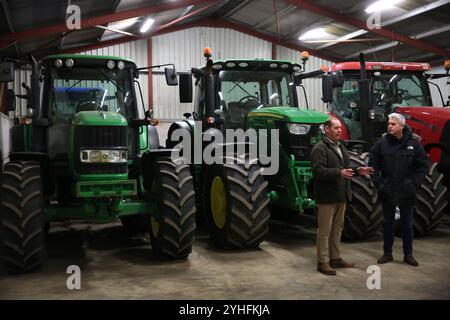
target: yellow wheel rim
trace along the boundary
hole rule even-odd
[[[159,233],[160,224],[159,221],[158,221],[153,217],[151,217],[151,222],[152,232],[155,237],[157,237]]]
[[[227,205],[226,194],[225,188],[222,180],[220,177],[216,176],[213,180],[210,191],[210,197],[212,216],[215,224],[217,228],[221,229],[225,226]]]

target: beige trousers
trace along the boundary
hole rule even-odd
[[[341,235],[344,223],[344,218],[346,206],[345,201],[340,203],[322,204],[318,204],[318,219],[317,242],[317,254],[319,263],[324,263],[328,262],[328,259],[338,259],[341,257],[340,248]]]

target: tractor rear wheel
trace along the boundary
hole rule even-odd
[[[240,165],[234,157],[234,164],[212,165],[207,167],[204,186],[205,202],[205,213],[211,239],[218,247],[230,249],[235,247],[244,249],[257,247],[263,240],[268,230],[268,223],[270,216],[268,207],[270,199],[267,194],[268,183],[262,175],[262,169],[255,160],[247,160]]]
[[[191,253],[194,240],[194,234],[196,226],[195,221],[196,206],[195,205],[195,194],[192,177],[189,166],[185,165],[177,165],[169,158],[160,158],[155,161],[154,166],[154,178],[153,185],[158,196],[158,217],[154,216],[151,217],[151,224],[150,233],[153,251],[157,257],[176,259],[185,259]]]
[[[345,240],[356,241],[365,239],[371,237],[380,229],[383,216],[382,208],[378,196],[377,190],[371,181],[370,177],[355,175],[352,179],[351,185],[352,193],[352,201],[347,203],[347,207],[345,215],[345,220],[343,233],[343,237]],[[353,152],[349,152],[351,164],[351,166],[367,166],[369,153],[360,154]]]
[[[3,175],[1,193],[0,229],[1,241],[3,249],[3,258],[7,271],[11,273],[22,273],[30,271],[41,266],[44,260],[45,254],[45,224],[42,211],[43,207],[43,190],[41,176],[41,171],[39,162],[31,161],[11,161],[5,165]]]
[[[439,225],[441,220],[444,215],[447,204],[447,189],[443,183],[443,174],[438,172],[437,167],[438,163],[434,163],[430,168],[421,186],[417,189],[416,202],[416,207],[414,215],[414,236],[421,236],[429,233],[436,229]],[[401,236],[401,222],[398,218],[396,221],[395,231],[396,235]]]

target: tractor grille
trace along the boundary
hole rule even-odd
[[[127,173],[127,163],[123,164],[99,163],[95,164],[87,163],[81,163],[80,158],[80,151],[88,149],[88,150],[115,149],[120,148],[127,149],[127,127],[123,126],[79,126],[75,128],[74,146],[75,168],[79,174],[120,174]]]
[[[285,148],[287,155],[292,154],[295,156],[295,160],[300,161],[310,161],[310,156],[313,145],[310,140],[314,137],[317,137],[319,130],[321,124],[308,124],[312,126],[309,131],[306,135],[297,135],[291,134],[288,130],[286,122],[277,122],[275,126],[279,129],[280,139],[280,144]]]

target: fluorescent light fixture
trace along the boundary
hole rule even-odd
[[[366,13],[370,13],[379,12],[384,10],[388,10],[394,8],[394,5],[402,1],[400,0],[381,0],[377,1],[368,6],[365,10]]]
[[[315,28],[317,29],[313,29],[306,32],[299,37],[299,40],[303,40],[320,39],[332,37],[332,35],[326,32],[325,29],[326,28]]]
[[[150,18],[148,18],[141,27],[140,30],[141,33],[144,33],[148,31],[154,22],[154,19]]]
[[[118,29],[121,30],[126,29],[130,27],[138,21],[140,19],[137,17],[135,18],[133,18],[122,20],[121,21],[109,24],[109,27],[114,29]]]

